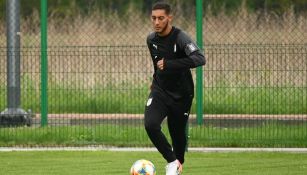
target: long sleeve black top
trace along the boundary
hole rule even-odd
[[[201,51],[198,47],[185,32],[173,26],[171,32],[166,36],[160,36],[154,32],[148,35],[147,40],[147,45],[149,49],[152,59],[154,68],[153,80],[152,85],[152,89],[156,89],[164,92],[174,99],[181,99],[190,96],[194,96],[194,85],[191,73],[190,68],[194,68],[200,66],[205,65],[206,61],[204,56]],[[162,59],[164,59],[164,70],[157,69],[157,62]]]

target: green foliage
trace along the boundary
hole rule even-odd
[[[280,16],[284,13],[289,9],[291,8],[291,2],[288,0],[267,0],[265,6],[266,4],[267,11],[271,11],[269,12],[274,13],[278,15],[279,16]]]
[[[212,14],[216,16],[222,12],[224,12],[229,15],[239,10],[242,4],[243,0],[205,0],[205,4],[204,2],[205,7],[205,11],[210,10]]]
[[[242,4],[242,0],[229,0],[225,1],[225,8],[224,6],[226,13],[227,14],[231,14],[229,13],[235,12],[239,10]]]
[[[40,7],[40,0],[20,0],[20,6],[21,14],[22,16],[27,17],[31,15],[32,15],[32,14],[35,10],[39,11]],[[5,1],[7,0],[3,0]]]
[[[212,11],[213,15],[218,15],[220,11],[221,12],[223,10],[224,2],[224,0],[208,0],[208,8]]]
[[[48,10],[50,15],[61,17],[75,17],[77,16],[79,11],[79,7],[77,5],[75,0],[51,0],[53,1],[48,1]]]
[[[297,15],[302,14],[307,15],[307,1],[305,0],[292,0],[293,7],[295,12]]]
[[[63,18],[64,17],[73,17],[79,15],[87,15],[95,11],[105,14],[116,13],[122,17],[132,9],[140,12],[144,12],[148,13],[152,4],[156,0],[50,0],[48,3],[48,10],[50,15]],[[213,15],[217,15],[224,11],[228,15],[234,14],[241,8],[243,3],[247,6],[246,7],[251,13],[259,11],[263,13],[274,14],[280,16],[288,11],[293,9],[296,14],[306,14],[307,10],[307,0],[203,0],[203,4],[205,13],[212,13]],[[189,17],[189,15],[194,14],[195,5],[195,1],[177,0],[169,0],[169,1],[181,15]],[[35,11],[39,11],[40,7],[40,0],[21,0],[21,13],[23,17],[29,16]],[[0,14],[0,20],[5,18],[5,8],[6,0],[0,0],[0,10],[4,12]]]
[[[246,0],[246,4],[248,9],[252,11],[260,11],[268,13],[274,13],[279,16],[292,9],[293,8],[296,14],[302,14],[306,13],[307,9],[307,1],[305,0]]]
[[[246,3],[247,9],[253,12],[258,11],[264,9],[265,0],[247,0]]]
[[[5,9],[6,0],[0,0],[0,12],[1,10],[0,16],[0,20],[3,20],[5,13],[5,11],[6,7]]]

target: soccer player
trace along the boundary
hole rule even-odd
[[[194,93],[194,86],[190,68],[194,68],[206,64],[205,58],[198,47],[185,32],[176,27],[172,26],[171,21],[172,21],[171,8],[169,4],[164,2],[156,2],[152,8],[151,19],[154,31],[147,38],[147,43],[153,63],[154,71],[151,89],[145,108],[145,128],[148,135],[152,142],[168,163],[166,167],[166,175],[177,175],[181,173],[184,160],[184,156],[187,143],[186,133],[185,132]],[[169,131],[172,142],[172,147],[161,130],[161,123],[166,117]]]

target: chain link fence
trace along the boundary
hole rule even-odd
[[[35,10],[28,16],[20,16],[20,49],[14,53],[20,53],[20,108],[31,115],[31,125],[27,127],[3,125],[4,119],[0,129],[0,146],[31,146],[35,145],[52,146],[108,145],[123,146],[152,146],[143,128],[143,113],[149,90],[153,69],[146,43],[146,37],[152,30],[149,15],[141,8],[131,6],[123,12],[111,10],[105,13],[94,8],[86,14],[70,12],[48,11],[48,120],[47,126],[41,127],[41,67],[40,26],[41,20],[39,10]],[[204,83],[203,107],[204,109],[203,124],[199,125],[196,120],[195,111],[195,102],[193,102],[189,125],[187,129],[190,146],[233,146],[306,147],[307,133],[307,19],[305,14],[297,15],[292,10],[280,16],[268,13],[250,12],[243,6],[232,15],[223,12],[214,14],[207,11],[203,18],[204,52],[208,62],[203,71]],[[8,18],[2,18],[0,28],[0,109],[4,111],[8,107],[7,78],[8,73],[7,46],[7,36]],[[184,30],[195,40],[196,28],[195,5],[190,6],[191,11],[186,12],[177,1],[174,5],[174,25]],[[6,12],[8,6],[3,6],[2,13]],[[25,5],[25,1],[21,1],[21,6]],[[168,132],[164,126],[164,133]]]

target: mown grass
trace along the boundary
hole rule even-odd
[[[82,146],[91,145],[126,146],[130,147],[139,146],[143,147],[152,146],[152,145],[148,137],[142,124],[137,124],[131,121],[130,123],[124,124],[107,124],[82,126],[58,126],[40,127],[36,128],[32,127],[4,128],[0,128],[0,146],[16,146],[20,145],[35,146]],[[200,126],[194,125],[190,125],[188,130],[189,140],[189,145],[192,147],[217,146],[224,147],[307,147],[307,127],[306,123],[294,125],[277,124],[275,121],[270,123],[263,123],[262,125],[251,127],[244,126],[238,127],[219,127],[211,125],[206,125]],[[169,134],[166,127],[164,125],[163,130],[169,140]]]
[[[219,87],[213,88],[205,87],[203,99],[204,104],[203,108],[205,114],[307,114],[307,89],[304,87]],[[62,87],[50,87],[48,93],[48,103],[49,113],[143,113],[145,103],[149,94],[149,90],[148,86],[144,85],[137,87],[126,85],[122,87],[98,87],[83,89],[75,87],[76,88]],[[38,113],[40,112],[40,92],[32,86],[30,86],[22,91],[22,108],[27,109],[32,109],[33,112]],[[0,88],[4,90],[0,94],[0,108],[4,110],[6,103],[6,92],[4,87]],[[195,113],[195,98],[192,108],[192,113]]]
[[[146,159],[153,162],[157,170],[158,175],[165,174],[165,167],[166,163],[158,152],[123,152],[101,151],[40,151],[20,152],[16,151],[14,152],[0,152],[0,174],[13,175],[17,175],[21,174],[26,175],[55,175],[65,175],[69,174],[80,175],[86,174],[97,175],[105,174],[108,175],[129,174],[130,168],[135,161],[139,159]],[[238,174],[261,175],[304,175],[307,170],[307,154],[289,153],[283,153],[279,152],[269,153],[264,152],[218,153],[186,152],[186,161],[183,170],[183,175],[229,175]]]
[[[221,87],[219,88],[204,88],[204,113],[215,114],[307,114],[307,91],[306,87]]]

